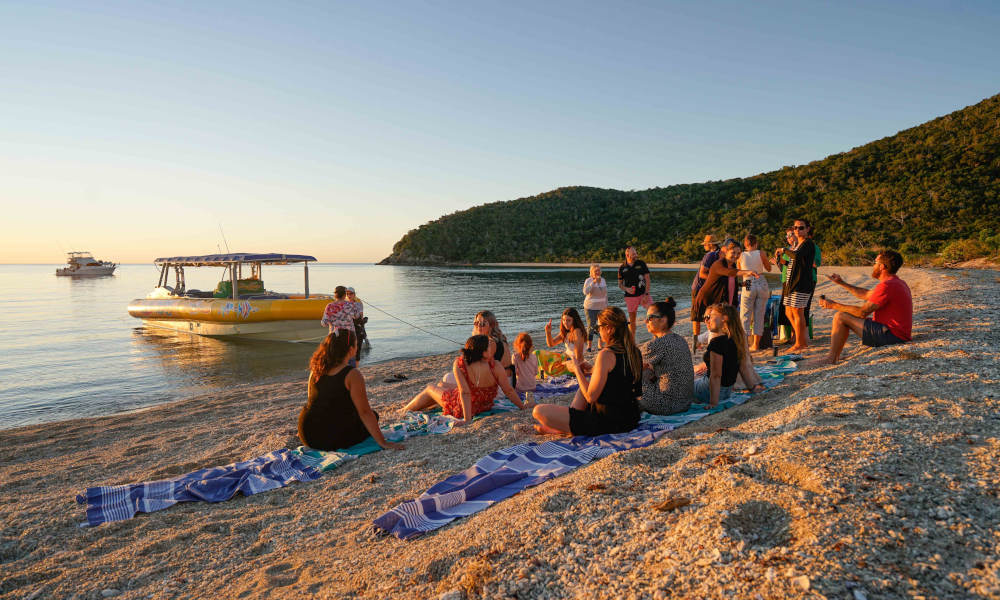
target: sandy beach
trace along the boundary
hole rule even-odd
[[[1000,277],[993,271],[902,269],[915,297],[914,341],[906,346],[866,349],[852,336],[841,365],[803,365],[782,384],[743,405],[673,431],[650,447],[620,453],[531,489],[482,512],[409,542],[374,534],[371,520],[494,450],[525,441],[549,439],[531,434],[529,413],[501,414],[447,434],[409,439],[404,450],[366,455],[312,482],[216,504],[189,503],[122,522],[82,529],[83,509],[73,498],[87,487],[154,480],[298,446],[295,420],[305,398],[305,378],[193,398],[128,414],[61,422],[0,431],[0,597],[5,598],[525,598],[1000,598],[1000,333]],[[364,366],[372,405],[388,422],[400,417],[406,399],[448,369],[453,356],[444,355]],[[850,284],[873,287],[869,267],[821,268],[819,292],[843,302],[857,302],[821,275],[839,271]],[[832,312],[816,309],[816,336],[807,359],[825,355]],[[687,506],[663,511],[666,500],[689,499]],[[397,371],[410,377],[402,383],[382,382]],[[674,329],[687,337],[691,326],[681,318]]]

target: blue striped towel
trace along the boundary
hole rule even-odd
[[[728,399],[711,408],[704,404],[695,403],[685,412],[668,415],[655,415],[648,413],[643,413],[640,421],[640,425],[669,425],[676,428],[700,419],[704,417],[744,403],[751,398],[751,394],[747,392],[732,394]],[[756,366],[755,369],[761,377],[765,386],[771,388],[781,383],[787,373],[795,371],[798,367],[792,358],[801,358],[796,355],[790,355],[771,360],[765,364]]]
[[[565,440],[525,443],[494,452],[481,459],[472,467],[433,486],[418,498],[400,504],[374,521],[376,527],[405,540],[415,537],[443,526],[455,519],[476,513],[527,488],[564,474],[593,461],[621,451],[647,446],[671,429],[668,425],[643,426],[631,432],[590,437],[578,436]]]
[[[294,481],[310,481],[321,477],[321,472],[305,463],[290,450],[282,449],[250,460],[196,471],[171,479],[134,484],[93,487],[76,496],[76,502],[86,505],[87,522],[91,527],[107,522],[131,519],[137,512],[152,512],[165,509],[178,503],[191,501],[218,502],[228,500],[240,492],[248,496],[285,486]]]

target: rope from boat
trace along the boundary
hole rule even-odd
[[[464,344],[440,335],[412,323],[394,315],[383,309],[375,305],[368,300],[363,300],[364,304],[369,307],[373,308],[394,319],[410,326],[423,332],[454,344],[460,347],[464,347]]]

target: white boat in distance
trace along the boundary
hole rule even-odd
[[[96,261],[90,252],[81,251],[79,252],[68,252],[67,262],[68,266],[56,270],[56,276],[101,276],[112,275],[117,265],[118,264],[106,261]]]

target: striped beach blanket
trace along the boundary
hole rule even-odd
[[[521,444],[491,453],[466,470],[433,486],[418,498],[400,504],[374,521],[376,527],[401,539],[407,540],[441,527],[455,519],[476,513],[527,488],[564,474],[593,461],[624,450],[648,446],[672,428],[664,425],[643,426],[631,432],[590,437],[578,436],[565,440]]]
[[[731,395],[728,399],[711,408],[704,404],[692,404],[688,411],[669,415],[655,415],[648,413],[643,413],[640,420],[640,425],[669,425],[674,428],[696,421],[709,415],[714,414],[744,403],[752,397],[748,391]],[[796,370],[797,366],[793,359],[800,358],[796,355],[791,355],[772,360],[762,365],[755,366],[755,369],[761,377],[765,386],[771,388],[781,383],[786,374]]]
[[[567,440],[521,444],[489,454],[470,468],[433,486],[416,499],[402,503],[373,521],[376,528],[407,540],[441,527],[454,520],[480,511],[527,488],[619,451],[647,446],[672,429],[746,402],[752,396],[748,393],[735,394],[715,407],[695,404],[687,412],[663,416],[643,413],[639,427],[632,432],[592,437],[577,436]],[[795,370],[797,356],[789,355],[755,367],[768,388],[781,382],[786,374]]]
[[[107,522],[131,519],[137,512],[152,512],[162,510],[181,502],[199,501],[204,502],[222,502],[240,493],[248,496],[286,486],[294,481],[310,481],[321,477],[321,472],[304,462],[290,450],[282,449],[251,460],[196,471],[171,479],[126,485],[91,487],[75,498],[78,503],[86,505],[87,525],[94,526]]]
[[[438,409],[433,411],[413,413],[407,413],[400,421],[383,426],[381,430],[386,441],[400,442],[412,437],[431,434],[441,434],[449,432],[460,419],[449,415],[445,415]],[[298,454],[308,463],[323,471],[329,471],[353,459],[382,449],[371,437],[351,447],[334,451],[321,451],[302,446],[293,451]],[[575,377],[552,377],[538,384],[535,392],[537,400],[575,392],[578,387]],[[511,401],[503,396],[494,399],[494,407],[475,416],[475,420],[498,414],[520,410]]]

